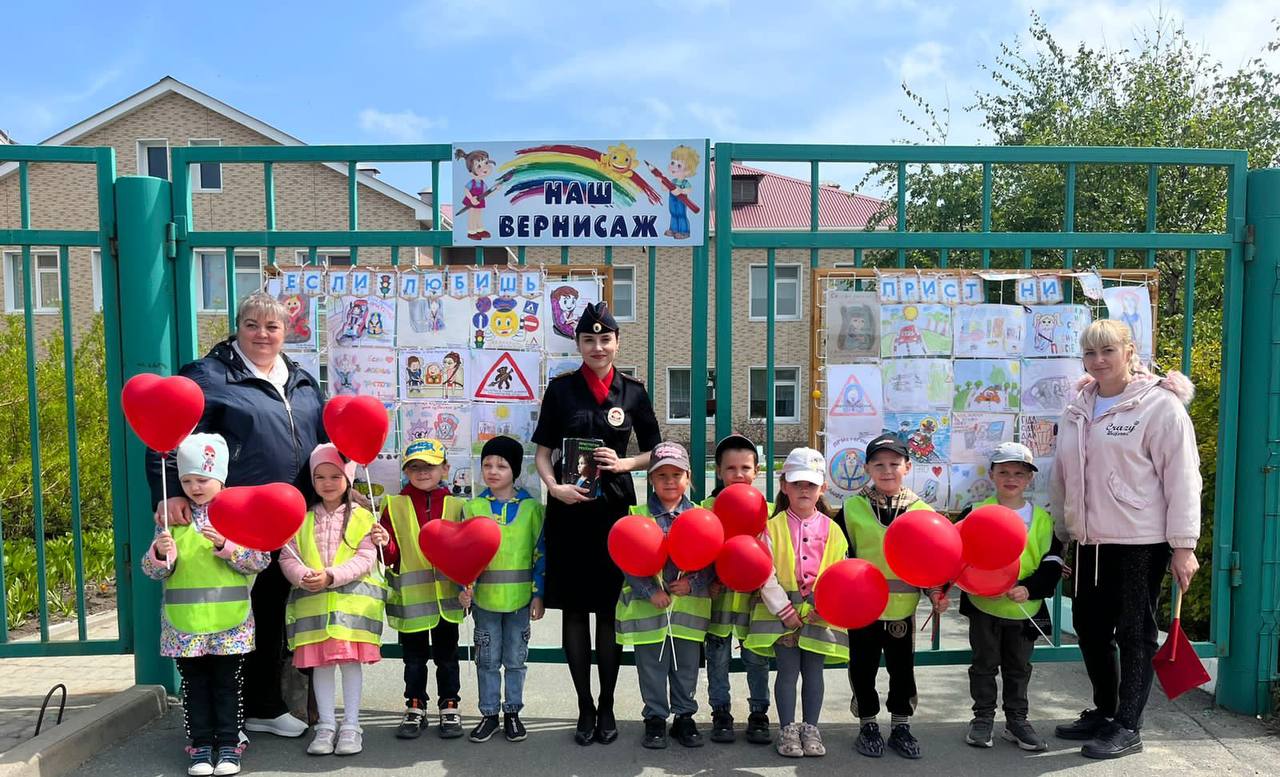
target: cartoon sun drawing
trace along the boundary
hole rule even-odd
[[[601,167],[616,174],[629,177],[633,174],[636,162],[636,153],[634,148],[620,142],[616,145],[607,147],[606,153],[600,155],[600,163]]]

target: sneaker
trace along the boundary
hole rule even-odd
[[[278,736],[293,738],[304,736],[308,729],[307,724],[287,712],[274,718],[246,718],[244,727],[247,732],[268,733]]]
[[[1086,757],[1096,759],[1108,759],[1117,758],[1143,751],[1143,744],[1138,732],[1124,727],[1118,723],[1110,722],[1093,740],[1085,744],[1081,750],[1081,754]]]
[[[723,743],[731,743],[735,741],[734,720],[728,709],[715,709],[712,714],[712,726],[709,738],[712,742]]]
[[[803,757],[805,753],[800,739],[800,724],[792,723],[781,727],[776,747],[778,754],[787,757]]]
[[[505,738],[510,742],[517,742],[524,741],[527,737],[527,731],[524,725],[520,719],[518,713],[504,713],[503,727]]]
[[[339,756],[359,754],[362,750],[362,732],[360,728],[343,726],[339,732],[337,742],[333,752]]]
[[[417,700],[410,700],[407,705],[403,718],[395,733],[396,737],[402,739],[416,739],[421,735],[425,719],[425,714],[422,703]]]
[[[965,742],[971,746],[989,748],[993,746],[993,718],[983,717],[974,717],[969,724],[965,737]]]
[[[1047,743],[1035,730],[1027,720],[1019,718],[1006,721],[1006,726],[1001,736],[1005,740],[1017,744],[1019,748],[1028,751],[1043,751],[1048,749]]]
[[[335,747],[336,731],[331,728],[321,728],[317,727],[313,739],[307,748],[307,753],[311,755],[329,755],[334,753]]]
[[[185,749],[191,759],[186,774],[201,777],[208,777],[214,773],[212,747],[203,746],[201,747],[189,747]]]
[[[884,750],[884,742],[877,723],[869,722],[862,725],[858,736],[855,742],[855,750],[864,756],[876,758],[882,757]]]
[[[1108,718],[1097,710],[1084,710],[1076,720],[1068,724],[1061,724],[1055,727],[1055,734],[1058,738],[1070,740],[1091,740],[1101,731],[1108,721]]]
[[[754,712],[749,715],[745,731],[745,737],[748,742],[754,744],[770,744],[772,740],[768,715],[766,712]]]
[[[469,736],[470,741],[479,743],[488,741],[500,727],[497,715],[483,715],[478,724],[474,727]]]
[[[819,756],[824,756],[826,752],[819,729],[814,725],[803,723],[800,728],[800,741],[804,756],[814,757]]]
[[[655,717],[645,718],[645,731],[642,743],[643,747],[649,749],[664,749],[668,747],[668,739],[666,731],[666,722],[661,718]]]
[[[692,748],[704,746],[704,741],[690,713],[676,716],[672,724],[670,734],[683,746]]]
[[[888,747],[901,756],[913,760],[918,759],[922,756],[918,741],[910,732],[909,724],[902,723],[893,725],[888,742]]]
[[[222,746],[218,748],[218,754],[217,763],[212,773],[216,777],[222,777],[239,774],[241,770],[241,748],[233,746]]]
[[[438,733],[440,738],[449,739],[461,737],[463,733],[461,716],[456,702],[448,700],[439,712],[439,726]]]

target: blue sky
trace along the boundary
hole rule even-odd
[[[1233,67],[1258,51],[1273,29],[1276,4],[1252,0],[1137,2],[1065,1],[961,3],[902,0],[743,0],[658,0],[626,3],[541,0],[419,0],[415,2],[219,2],[206,5],[168,2],[50,2],[5,9],[6,27],[31,33],[6,36],[6,67],[0,68],[0,126],[21,142],[37,142],[170,74],[309,143],[461,142],[474,140],[709,137],[717,141],[886,143],[915,137],[896,114],[908,105],[899,86],[904,81],[938,105],[952,105],[951,143],[983,142],[987,136],[974,117],[960,110],[989,80],[979,64],[992,62],[1000,44],[1024,33],[1034,8],[1063,42],[1123,46],[1161,11],[1180,21],[1211,53]],[[420,167],[383,171],[391,182],[414,193],[430,182]],[[856,177],[851,170],[824,170],[824,177],[847,182]]]

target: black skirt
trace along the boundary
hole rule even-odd
[[[547,505],[544,527],[546,555],[546,589],[543,602],[547,608],[612,614],[619,598],[623,575],[610,558],[607,547],[608,534],[614,523],[628,511],[628,505],[599,500],[569,506],[551,497]]]

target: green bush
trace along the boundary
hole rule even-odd
[[[10,629],[21,627],[37,615],[39,606],[38,569],[35,542],[28,537],[4,540],[4,584],[7,624]],[[69,533],[45,540],[45,565],[49,612],[56,619],[72,618],[76,613],[76,585],[73,537]],[[87,531],[82,535],[85,585],[86,593],[110,591],[115,581],[113,532],[109,530]]]

